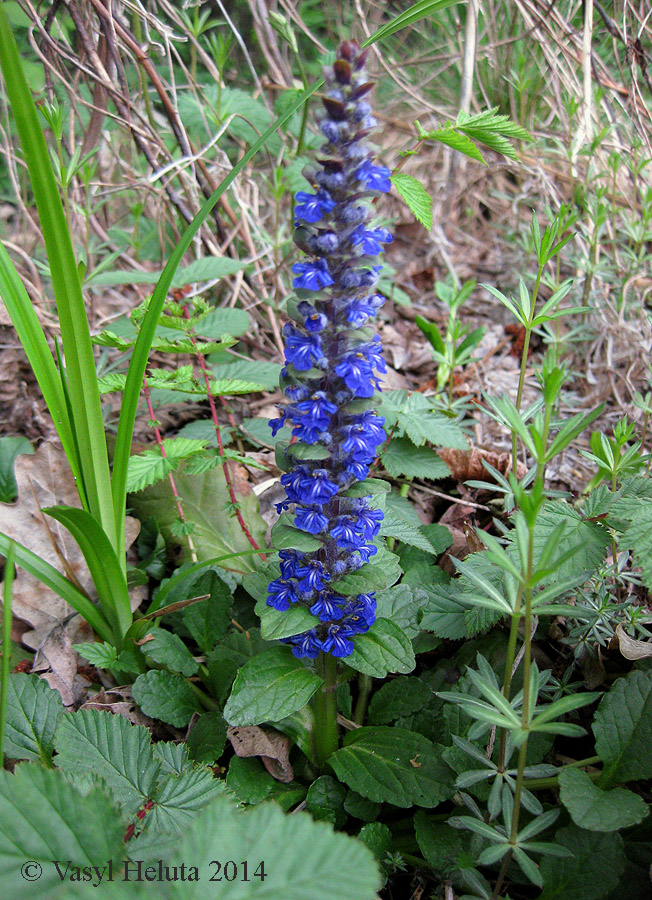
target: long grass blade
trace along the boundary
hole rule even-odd
[[[0,693],[0,770],[4,769],[4,749],[7,711],[8,683],[10,668],[11,643],[12,609],[15,553],[15,545],[11,541],[6,557],[4,571],[2,627],[2,659]]]
[[[43,584],[61,597],[86,620],[102,639],[114,643],[114,635],[112,629],[101,612],[89,599],[85,594],[69,581],[55,568],[23,545],[14,541],[4,533],[0,532],[0,553],[6,558],[13,543],[15,550],[15,560],[16,564],[34,576]]]
[[[78,270],[69,230],[36,107],[24,73],[4,4],[0,4],[0,64],[12,113],[23,151],[46,246],[63,343],[69,388],[79,449],[79,466],[89,510],[114,541],[115,531],[107,448],[92,345]]]

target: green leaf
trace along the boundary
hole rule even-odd
[[[306,552],[310,552],[320,549],[324,543],[317,536],[301,530],[294,526],[294,517],[289,513],[284,513],[273,526],[271,532],[272,547],[277,550],[282,549],[294,549]]]
[[[185,286],[193,283],[223,278],[236,273],[247,266],[247,262],[243,262],[226,257],[212,257],[208,256],[198,260],[184,267],[177,268],[172,280],[171,287],[176,288]],[[149,272],[137,271],[121,271],[116,270],[102,272],[95,275],[91,274],[85,281],[94,287],[101,286],[129,285],[136,284],[155,284],[159,281],[163,270],[157,270]],[[204,334],[203,330],[199,333]]]
[[[224,710],[224,717],[230,725],[252,725],[267,721],[277,721],[303,707],[323,682],[321,678],[306,668],[292,653],[289,647],[275,647],[258,655],[245,664],[239,672]]]
[[[310,786],[306,798],[306,806],[315,820],[321,820],[329,822],[339,829],[346,824],[347,816],[343,806],[346,793],[346,788],[332,777],[327,775],[319,776]]]
[[[419,711],[427,705],[433,698],[433,691],[417,677],[407,677],[401,676],[382,685],[380,689],[374,693],[368,711],[367,720],[370,725],[381,725],[390,723],[401,717],[410,715]]]
[[[378,618],[369,631],[353,638],[354,650],[346,659],[348,665],[355,670],[374,677],[383,678],[390,672],[406,673],[413,670],[416,663],[411,641],[398,625],[388,619]]]
[[[47,764],[52,758],[54,734],[63,712],[63,703],[59,692],[50,688],[47,682],[35,675],[14,673],[9,675],[7,689],[7,704],[5,742],[4,748],[7,756],[14,759],[39,759]]]
[[[233,601],[230,588],[214,571],[200,575],[186,588],[192,592],[189,596],[200,596],[209,594],[207,599],[192,604],[184,609],[182,615],[183,622],[202,651],[206,653],[210,651],[221,638],[226,634],[231,622],[231,614]]]
[[[72,645],[72,648],[89,662],[90,664],[99,668],[108,668],[116,662],[118,655],[115,646],[107,642],[83,642],[81,643]]]
[[[172,632],[159,628],[154,628],[150,634],[152,639],[147,641],[142,645],[142,649],[148,661],[162,665],[187,677],[194,675],[198,671],[199,665],[179,636]]]
[[[537,518],[534,534],[534,550],[535,564],[552,532],[563,523],[565,527],[561,543],[548,565],[555,570],[546,578],[546,583],[557,582],[570,577],[575,573],[585,570],[593,571],[602,564],[606,548],[611,545],[608,531],[598,524],[584,521],[579,513],[565,501],[556,501],[545,504]],[[576,551],[555,568],[555,561],[571,550]]]
[[[52,859],[61,860],[63,870],[68,859],[74,858],[74,865],[106,867],[109,861],[123,859],[125,823],[116,815],[114,803],[100,788],[93,787],[81,793],[64,777],[63,772],[24,762],[12,773],[0,771],[0,880],[3,896],[22,899],[49,897],[61,880]],[[27,861],[39,864],[43,875],[31,883],[21,874],[21,867]],[[36,868],[28,871],[35,875]]]
[[[132,692],[134,699],[146,715],[159,719],[178,728],[188,725],[193,713],[202,711],[202,706],[188,681],[182,675],[164,671],[150,670],[137,678],[133,685]]]
[[[465,839],[465,833],[453,828],[445,822],[435,820],[424,811],[420,809],[414,816],[415,831],[420,850],[425,858],[440,874],[450,874],[459,868],[458,860],[467,850],[468,839]]]
[[[604,791],[595,785],[587,774],[577,769],[568,768],[561,771],[559,775],[560,797],[576,825],[590,831],[609,832],[628,827],[638,823],[649,814],[649,809],[643,798],[631,791],[621,788]]]
[[[556,858],[544,855],[539,868],[544,881],[544,888],[539,900],[601,900],[618,882],[625,865],[625,858],[622,838],[616,833],[602,834],[581,829],[573,824],[557,831],[553,842],[567,848],[574,854],[571,858]]]
[[[14,475],[14,463],[17,456],[21,454],[34,454],[34,448],[26,437],[0,437],[0,502],[11,503],[17,498],[18,492],[17,485]]]
[[[286,611],[279,611],[267,605],[265,598],[261,598],[255,605],[255,611],[261,621],[261,636],[266,640],[271,641],[293,636],[309,630],[318,624],[318,619],[310,613],[307,608],[298,604],[292,606]]]
[[[123,807],[128,815],[133,815],[152,794],[159,774],[161,764],[153,758],[149,730],[143,726],[132,725],[125,717],[98,710],[81,710],[64,716],[56,733],[57,765],[72,775],[94,774],[102,778],[110,790],[112,798]]]
[[[235,359],[227,364],[212,365],[213,376],[217,379],[227,379],[254,382],[269,390],[274,390],[278,388],[282,365],[264,360]],[[254,421],[263,423],[265,438],[265,443],[274,443],[267,418],[261,418]],[[243,430],[248,428],[247,423],[253,421],[245,419],[242,423]]]
[[[417,220],[423,224],[428,231],[432,228],[432,199],[422,184],[413,176],[402,173],[395,173],[391,178],[392,183],[399,194],[405,201]]]
[[[213,711],[203,714],[194,724],[188,736],[187,741],[188,752],[196,762],[212,765],[217,762],[224,750],[227,737],[227,725],[221,713]]]
[[[466,156],[480,162],[486,163],[477,147],[466,134],[456,132],[453,127],[445,127],[438,130],[434,131],[428,133],[428,138],[444,144],[462,153]]]
[[[403,633],[410,639],[417,637],[420,631],[421,610],[427,602],[428,596],[426,592],[420,588],[401,583],[377,594],[377,608],[376,613],[378,617],[387,619],[400,628]]]
[[[175,474],[175,481],[187,521],[194,525],[193,540],[199,561],[219,558],[231,553],[243,553],[239,557],[226,561],[226,565],[238,571],[252,571],[261,560],[252,550],[252,546],[235,516],[229,514],[230,498],[222,466],[218,466],[203,474],[186,475],[182,472]],[[154,516],[166,541],[179,546],[185,560],[190,558],[187,542],[176,537],[171,526],[177,521],[178,515],[171,488],[167,481],[162,481],[130,496],[130,506],[141,520]],[[267,527],[259,512],[259,503],[253,492],[244,495],[240,490],[237,497],[241,513],[253,538],[259,546],[263,547]]]
[[[347,596],[374,591],[383,591],[389,588],[397,581],[401,574],[398,556],[386,550],[382,547],[371,561],[360,568],[349,573],[332,585],[337,592]]]
[[[463,594],[457,589],[450,589],[446,586],[433,586],[429,592],[428,602],[423,614],[421,625],[422,629],[433,633],[439,637],[451,640],[458,640],[468,637],[468,629],[465,616],[469,606],[462,601]]]
[[[430,480],[439,480],[450,476],[450,470],[446,464],[435,451],[427,447],[416,447],[408,438],[394,438],[381,453],[381,460],[388,473],[393,477],[405,476],[409,478],[420,478]]]
[[[416,446],[421,447],[427,441],[438,447],[468,450],[468,440],[457,422],[433,408],[433,399],[418,392],[409,393],[405,390],[385,392],[381,398],[381,412],[386,420],[386,430],[394,432],[397,438],[407,436]]]
[[[146,818],[146,829],[156,832],[169,831],[184,833],[191,821],[195,819],[197,812],[202,809],[212,800],[226,791],[224,782],[216,779],[209,768],[201,768],[178,774],[170,774],[162,780],[157,787],[153,806]]]
[[[386,510],[384,519],[381,525],[380,534],[388,537],[392,537],[406,544],[416,547],[434,555],[437,555],[435,549],[422,532],[416,527],[390,510]]]
[[[377,802],[387,802],[405,808],[415,805],[431,808],[455,794],[454,774],[441,757],[441,745],[434,744],[421,735],[396,727],[363,727],[350,732],[344,738],[343,747],[328,758],[328,762],[340,780],[364,797]]]
[[[230,761],[226,781],[228,787],[241,802],[252,805],[260,803],[269,796],[274,786],[274,779],[265,769],[258,758],[252,757],[242,758],[235,755]]]
[[[648,751],[652,744],[652,671],[633,671],[626,676],[618,679],[601,701],[595,713],[592,727],[596,741],[596,751],[603,761],[604,767],[600,785],[607,787],[615,783],[652,778],[652,754]]]
[[[249,314],[243,309],[227,307],[212,309],[195,327],[195,332],[203,338],[214,339],[219,339],[226,335],[239,336],[248,332],[251,328],[251,320]],[[247,381],[250,376],[246,376],[240,371],[234,371],[232,377],[243,378]],[[243,360],[238,360],[233,363],[237,370],[238,363],[246,363],[253,364],[253,361]],[[222,261],[227,261],[224,257],[220,257]],[[258,380],[258,378],[252,378],[249,380]]]

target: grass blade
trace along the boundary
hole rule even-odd
[[[4,748],[6,724],[8,688],[8,682],[10,669],[12,609],[15,551],[14,543],[10,542],[6,557],[4,571],[3,600],[2,654],[2,665],[0,689],[0,770],[4,769]]]

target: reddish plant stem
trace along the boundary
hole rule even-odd
[[[227,460],[224,453],[219,422],[214,398],[211,391],[209,375],[204,356],[197,348],[196,337],[191,333],[187,333],[195,349],[196,356],[203,375],[209,405],[215,429],[219,456],[220,456],[231,504],[238,522],[249,543],[257,551],[262,559],[266,562],[267,556],[260,549],[243,518],[240,507],[235,494],[233,483]],[[188,306],[184,305],[184,318],[189,318]]]
[[[143,378],[143,389],[145,400],[150,418],[153,425],[157,444],[163,458],[168,458],[161,434],[156,421],[146,376]],[[168,478],[174,498],[180,520],[185,524],[187,524],[181,498],[178,491],[172,472],[169,472]],[[187,540],[193,564],[198,561],[195,547],[191,534],[186,534]]]
[[[154,807],[154,800],[147,800],[141,809],[136,814],[136,818],[141,821],[145,818],[146,813]],[[136,823],[132,823],[127,827],[124,838],[124,842],[126,842],[132,838],[134,834]]]

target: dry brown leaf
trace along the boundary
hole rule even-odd
[[[625,631],[621,623],[616,628],[615,635],[618,640],[619,649],[621,654],[628,660],[636,660],[644,658],[652,657],[652,642],[638,640],[630,637]]]
[[[467,450],[444,448],[437,450],[438,455],[448,466],[454,479],[460,482],[472,480],[492,481],[491,473],[482,465],[483,460],[498,470],[501,474],[506,475],[512,470],[512,454],[507,452],[499,453],[481,448],[474,447]],[[517,478],[522,479],[528,470],[520,461],[517,465]]]
[[[19,499],[13,504],[0,503],[0,531],[23,545],[64,574],[71,571],[82,589],[94,598],[93,582],[80,550],[70,533],[58,522],[40,511],[44,508],[55,505],[80,506],[75,483],[63,450],[53,443],[43,443],[33,455],[21,455],[16,459],[15,472]],[[18,567],[13,589],[13,615],[32,627],[21,636],[25,645],[37,651],[33,670],[48,674],[47,680],[61,692],[65,706],[79,701],[81,686],[76,678],[77,668],[76,654],[72,649],[72,643],[92,639],[92,633],[81,617],[58,595],[25,570]],[[137,536],[140,526],[139,521],[128,516],[126,524],[126,547],[130,546]],[[143,590],[135,590],[131,592],[132,609],[142,602]]]
[[[133,724],[149,727],[153,724],[153,720],[143,714],[137,706],[132,696],[130,687],[118,687],[108,690],[102,689],[79,708],[84,709],[93,709],[101,711],[105,711],[125,717]]]
[[[277,781],[288,783],[293,780],[293,770],[289,760],[291,742],[288,736],[270,729],[264,729],[258,726],[239,726],[227,728],[227,736],[230,741],[236,755],[240,757],[259,757],[267,770]]]

